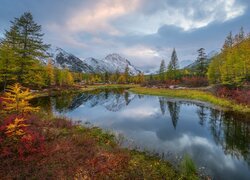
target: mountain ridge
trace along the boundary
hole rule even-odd
[[[128,65],[130,75],[136,75],[142,72],[142,70],[141,70],[136,67],[127,59],[123,57],[117,53],[113,53],[109,54],[104,58],[103,59],[99,59],[92,57],[85,58],[83,59],[78,57],[73,54],[66,51],[61,48],[56,47],[54,51],[52,49],[52,53],[49,54],[52,58],[53,65],[59,68],[67,68],[72,71],[76,72],[91,73],[103,73],[107,72],[110,73],[114,73],[118,71],[120,73],[125,73],[125,69]],[[41,60],[42,62],[46,64],[47,63],[45,60]]]

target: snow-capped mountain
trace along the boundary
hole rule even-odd
[[[108,55],[102,60],[107,66],[105,67],[107,67],[106,71],[114,73],[115,71],[124,72],[126,67],[127,65],[129,69],[129,73],[132,75],[135,75],[141,72],[142,71],[138,69],[133,65],[126,59],[120,56],[119,54],[113,53]]]
[[[53,60],[55,64],[56,67],[63,68],[67,68],[73,71],[77,72],[94,73],[94,72],[93,68],[83,61],[77,57],[72,54],[68,53],[62,49],[61,48],[57,48],[53,54]]]
[[[60,48],[56,48],[56,50],[52,53],[51,53],[53,58],[52,58],[56,67],[63,68],[67,68],[71,70],[72,71],[78,72],[93,73],[103,73],[105,72],[114,73],[117,71],[121,73],[125,71],[126,66],[128,66],[130,75],[135,75],[141,72],[142,71],[138,69],[134,66],[126,59],[122,57],[118,54],[110,54],[108,55],[103,59],[102,60],[91,57],[85,59],[81,59],[72,54],[67,52]]]
[[[116,112],[127,106],[130,102],[134,100],[137,96],[133,94],[130,94],[126,92],[123,94],[115,94],[112,92],[104,92],[97,94],[87,93],[81,94],[73,98],[73,99],[69,106],[63,111],[71,110],[71,111],[83,105],[91,108],[97,106],[101,106],[105,107],[108,111],[111,111]],[[125,93],[127,93],[126,95],[125,97]]]

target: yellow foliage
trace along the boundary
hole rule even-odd
[[[54,85],[55,83],[55,81],[54,68],[52,64],[52,60],[50,59],[49,58],[48,64],[46,68],[46,69],[48,76],[48,85]]]
[[[4,95],[4,99],[5,99],[4,103],[5,107],[4,110],[8,112],[15,112],[18,114],[22,113],[20,114],[31,112],[35,112],[39,110],[40,109],[36,107],[32,107],[29,103],[29,100],[35,97],[33,96],[29,89],[25,89],[24,91],[20,84],[16,83],[15,85],[10,87],[6,92]]]
[[[29,125],[26,125],[24,121],[26,121],[22,118],[16,118],[13,123],[9,124],[6,128],[6,132],[5,132],[7,136],[12,137],[21,136],[25,135],[25,133],[22,129],[23,127],[27,127]]]

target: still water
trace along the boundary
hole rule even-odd
[[[78,94],[54,97],[49,97],[36,99],[33,103],[41,107],[50,113],[66,116],[74,120],[100,127],[107,130],[111,130],[118,134],[122,134],[126,140],[126,146],[133,147],[162,155],[162,157],[168,160],[174,164],[186,153],[190,155],[195,162],[201,172],[209,175],[214,179],[232,179],[239,180],[250,179],[250,124],[239,120],[247,117],[241,117],[215,109],[203,103],[193,102],[177,99],[154,96],[145,96],[134,94],[123,90],[103,91],[105,90]]]

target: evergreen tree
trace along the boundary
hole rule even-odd
[[[171,61],[170,61],[168,66],[168,70],[177,70],[179,67],[178,63],[178,59],[177,54],[175,49],[174,47],[171,57]]]
[[[160,65],[159,72],[159,76],[161,81],[164,81],[165,79],[165,69],[166,69],[165,65],[165,61],[163,60],[162,60]]]
[[[129,70],[128,64],[125,69],[124,75],[126,83],[129,83],[129,77],[130,79]]]
[[[206,55],[205,50],[204,48],[200,48],[198,51],[198,57],[196,61],[197,63],[197,73],[199,76],[203,76],[203,78],[206,74],[207,70],[207,65],[206,61],[207,59]]]
[[[176,129],[178,120],[179,120],[180,106],[181,105],[177,102],[172,102],[168,101],[167,104],[168,109],[171,117],[172,123],[174,128]]]
[[[109,73],[106,71],[104,75],[104,82],[107,83],[109,82]]]
[[[168,77],[170,77],[172,79],[177,79],[177,70],[179,67],[178,63],[178,59],[177,54],[175,48],[174,48],[172,53],[170,62],[169,62],[167,70],[168,72]]]
[[[29,71],[34,71],[37,70],[33,68],[36,60],[37,62],[39,58],[45,58],[47,57],[46,52],[49,47],[50,46],[44,43],[42,38],[44,34],[41,33],[41,26],[34,22],[32,14],[28,12],[26,12],[19,18],[15,18],[14,21],[11,21],[11,26],[10,30],[5,32],[5,42],[10,44],[15,52],[19,56],[18,61],[16,61],[17,70],[16,73],[18,77],[18,82],[23,83],[25,78]]]
[[[232,48],[234,43],[233,36],[232,37],[232,32],[230,32],[228,36],[227,36],[223,46],[223,50],[226,50],[228,48]]]
[[[244,28],[242,27],[241,26],[240,31],[238,35],[239,39],[239,42],[243,41],[245,37]]]

